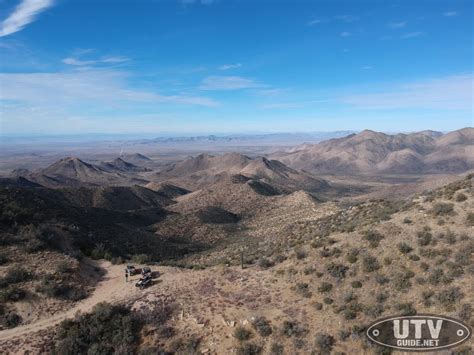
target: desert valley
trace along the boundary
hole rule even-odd
[[[363,332],[375,320],[392,314],[442,313],[474,326],[472,307],[474,300],[473,230],[474,226],[474,127],[445,133],[430,131],[402,134],[387,134],[369,130],[339,133],[307,143],[297,137],[267,137],[230,139],[201,137],[179,139],[90,143],[28,150],[27,145],[0,154],[0,346],[2,353],[115,354],[310,354],[391,353],[390,349],[369,342]],[[151,267],[150,283],[141,289],[135,286],[141,276],[130,273],[126,280],[125,268],[132,264],[137,268]],[[467,342],[448,351],[457,354],[472,354],[472,343]]]

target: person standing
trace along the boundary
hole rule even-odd
[[[125,275],[126,283],[128,283],[128,278],[129,274],[127,268],[125,271]]]

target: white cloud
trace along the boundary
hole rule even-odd
[[[474,80],[474,75],[464,75],[452,76],[429,80],[414,82],[394,87],[386,91],[358,95],[360,94],[351,95],[340,98],[340,101],[363,109],[399,109],[412,108],[435,109],[472,109],[472,87]]]
[[[449,17],[452,17],[457,15],[457,12],[455,11],[447,11],[449,12],[445,12],[444,11],[443,16]]]
[[[407,23],[405,22],[392,22],[394,23],[389,23],[388,26],[389,27],[393,29],[397,29],[405,27]]]
[[[106,56],[98,59],[88,60],[83,60],[76,57],[68,57],[63,59],[62,62],[65,64],[76,66],[89,66],[99,64],[117,64],[129,61],[130,59],[126,57],[122,56]]]
[[[314,19],[310,21],[306,24],[309,26],[312,26],[320,24],[326,22],[326,21],[319,19]]]
[[[53,2],[52,0],[23,0],[5,20],[1,22],[0,27],[0,37],[3,37],[12,34],[21,30],[27,25],[35,20],[38,15],[48,7],[52,6]]]
[[[407,33],[401,36],[402,39],[414,38],[419,37],[425,34],[423,33],[425,32],[418,31],[417,32],[413,32]]]
[[[40,104],[57,106],[80,105],[86,103],[117,104],[130,102],[143,103],[167,103],[206,106],[218,106],[217,102],[211,98],[200,96],[180,95],[162,95],[155,92],[132,88],[127,84],[128,73],[112,70],[86,69],[69,72],[43,73],[0,73],[0,82],[2,82],[2,89],[0,93],[0,100],[9,100],[19,102],[23,104]]]
[[[348,32],[341,32],[340,35],[342,37],[348,37],[352,35],[352,33]]]
[[[242,64],[240,63],[236,63],[234,64],[225,64],[218,67],[219,70],[225,70],[236,69],[242,67]]]
[[[251,79],[241,77],[237,76],[210,76],[203,79],[199,88],[203,90],[236,90],[241,89],[256,88],[264,86],[263,85]]]

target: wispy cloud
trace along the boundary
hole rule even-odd
[[[472,109],[472,87],[474,80],[474,75],[470,75],[460,75],[408,83],[390,88],[383,91],[360,95],[356,94],[342,97],[340,100],[345,103],[363,109],[401,109],[412,108],[435,109]]]
[[[225,64],[218,67],[218,70],[225,70],[236,69],[242,67],[242,64],[240,63],[236,63],[234,64]]]
[[[352,33],[350,32],[343,31],[345,32],[341,32],[340,35],[342,37],[348,37],[352,35]]]
[[[341,21],[348,23],[354,22],[359,20],[359,17],[357,16],[349,15],[345,14],[347,15],[338,15],[334,16],[335,19]]]
[[[388,27],[394,29],[404,28],[406,26],[407,22],[393,22],[388,24]]]
[[[105,56],[98,59],[84,60],[81,59],[77,57],[68,57],[63,59],[62,62],[65,64],[76,66],[89,66],[99,64],[117,64],[126,62],[130,60],[129,58],[122,56]]]
[[[309,26],[313,26],[318,25],[329,21],[321,19],[314,18],[316,19],[313,19],[307,22],[308,27]]]
[[[447,11],[449,12],[445,12],[444,11],[443,16],[449,17],[452,17],[457,15],[457,12],[455,11]]]
[[[326,99],[323,100],[312,100],[293,102],[282,102],[265,104],[260,107],[261,109],[270,110],[289,109],[293,109],[302,108],[309,105],[328,103],[332,100]]]
[[[34,21],[39,14],[43,11],[49,7],[53,5],[53,0],[23,0],[6,19],[1,22],[0,27],[0,37],[8,36],[9,35],[22,30],[25,26]]]
[[[400,37],[403,39],[406,39],[419,37],[424,35],[426,33],[419,31],[415,32],[412,32],[404,34]]]
[[[255,80],[237,76],[210,76],[203,79],[199,88],[203,90],[233,90],[254,88],[258,88],[264,86],[264,85],[257,82]]]
[[[128,85],[128,73],[111,69],[83,69],[67,72],[43,73],[0,73],[0,82],[2,82],[2,90],[0,96],[0,100],[10,100],[24,104],[65,105],[80,105],[84,103],[119,104],[125,102],[134,103],[164,103],[209,106],[218,106],[217,102],[211,98],[206,97],[181,94],[177,95],[163,95],[154,91],[144,90],[133,88]]]

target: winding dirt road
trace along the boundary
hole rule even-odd
[[[80,302],[68,311],[42,319],[32,323],[1,331],[0,332],[0,342],[34,333],[55,326],[66,319],[73,318],[77,312],[89,312],[97,304],[103,302],[113,303],[117,301],[126,299],[140,293],[137,289],[130,284],[125,284],[124,279],[123,265],[113,265],[109,262],[102,261],[97,265],[104,269],[106,273],[101,281],[97,284],[96,288],[90,297]]]

